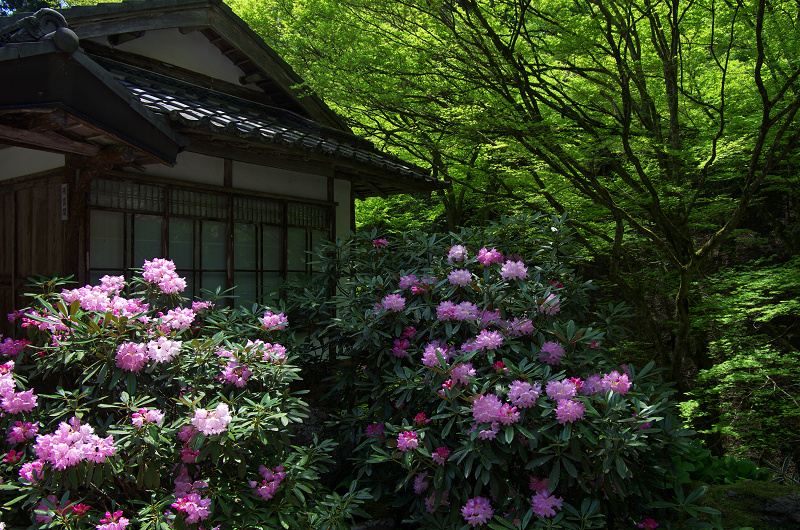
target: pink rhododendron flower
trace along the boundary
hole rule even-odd
[[[43,466],[46,462],[42,459],[39,459],[23,464],[19,472],[19,476],[27,481],[27,482],[32,483],[36,482],[41,476]]]
[[[505,280],[524,279],[527,277],[527,269],[522,261],[512,261],[508,260],[501,268],[501,275]]]
[[[94,429],[86,424],[82,424],[77,417],[73,417],[68,423],[62,422],[53,434],[47,435],[38,435],[34,450],[38,458],[51,463],[55,469],[62,470],[75,465],[84,460],[99,463],[105,462],[106,458],[112,456],[116,453],[112,436],[101,438],[94,434]]]
[[[3,462],[10,464],[15,464],[20,460],[23,455],[22,451],[18,452],[13,449],[7,453],[3,458]]]
[[[178,439],[186,443],[190,443],[194,438],[199,431],[192,425],[184,425],[180,430],[178,435]]]
[[[397,446],[400,451],[405,452],[409,450],[416,449],[419,442],[417,433],[414,431],[402,431],[398,437]]]
[[[192,301],[192,310],[195,314],[199,314],[204,312],[214,307],[214,302],[208,301]]]
[[[128,519],[122,516],[123,512],[120,510],[113,513],[107,511],[105,514],[105,518],[101,520],[99,525],[96,525],[96,530],[124,530],[129,523]]]
[[[537,382],[532,385],[525,381],[518,380],[511,383],[509,387],[508,397],[512,404],[520,408],[528,408],[534,406],[541,393],[541,385]]]
[[[438,447],[435,453],[432,453],[431,456],[432,460],[441,466],[445,465],[445,464],[451,453],[452,452],[445,447]]]
[[[501,326],[502,322],[501,316],[498,310],[492,311],[486,310],[479,314],[478,323],[479,327],[482,329],[489,327],[496,324]]]
[[[469,320],[472,321],[478,319],[478,310],[476,305],[470,302],[465,301],[458,304],[455,308],[453,315],[453,319],[457,321],[465,321]]]
[[[398,312],[404,310],[406,299],[398,294],[390,294],[385,297],[381,303],[382,307],[388,311],[393,311]]]
[[[374,423],[367,426],[365,432],[368,437],[381,438],[381,439],[386,437],[383,433],[384,429],[384,423]]]
[[[478,433],[478,438],[485,440],[495,440],[496,436],[499,431],[499,422],[492,422],[490,429],[486,429],[482,430]]]
[[[182,330],[190,328],[194,320],[195,316],[194,311],[188,308],[176,308],[168,311],[167,315],[163,317],[163,322],[169,327],[175,330]]]
[[[259,473],[262,478],[262,482],[249,481],[250,486],[254,489],[254,493],[266,501],[274,497],[280,484],[284,479],[286,474],[283,470],[282,464],[273,469],[269,469],[263,465],[259,467]]]
[[[394,339],[394,346],[392,352],[395,356],[399,358],[406,357],[408,354],[406,350],[410,347],[410,342],[406,339]]]
[[[418,285],[414,285],[411,287],[411,291],[413,295],[419,295],[424,293],[428,290],[426,286]]]
[[[420,412],[415,416],[414,421],[419,425],[424,425],[430,422],[432,420],[427,419],[426,415],[424,412]]]
[[[577,391],[575,384],[567,379],[560,381],[551,381],[546,384],[546,392],[549,397],[557,401],[565,399],[570,399],[576,395]]]
[[[537,306],[539,313],[551,315],[557,314],[561,309],[560,305],[560,301],[559,297],[554,294],[550,294]]]
[[[381,238],[373,240],[373,247],[377,249],[382,249],[387,247],[388,245],[388,240],[384,238]]]
[[[14,392],[3,395],[0,405],[4,411],[12,414],[22,412],[28,412],[37,406],[37,396],[33,394],[33,390],[27,390],[29,391],[18,392]]]
[[[183,291],[186,287],[186,280],[176,275],[174,263],[170,260],[156,258],[151,261],[145,261],[143,267],[143,279],[147,282],[153,284],[157,284],[160,290],[166,294],[171,294]]]
[[[266,311],[262,319],[264,325],[268,331],[277,330],[281,331],[287,327],[288,323],[288,318],[282,313],[276,314],[270,311]]]
[[[529,319],[525,318],[523,319],[515,318],[512,322],[507,322],[505,326],[508,333],[509,333],[513,336],[517,336],[528,335],[532,334],[534,330],[533,322]]]
[[[640,528],[649,530],[653,530],[659,527],[659,526],[660,525],[651,518],[646,518],[643,522],[638,524],[637,527]]]
[[[223,380],[233,384],[239,388],[245,387],[249,378],[252,374],[252,371],[245,365],[240,365],[237,361],[233,361],[227,364],[226,364],[220,377]]]
[[[602,377],[598,374],[594,374],[589,377],[584,381],[582,387],[581,385],[580,393],[584,395],[591,395],[596,393],[602,390]]]
[[[584,404],[578,401],[567,399],[563,399],[558,402],[556,410],[556,415],[558,422],[564,425],[567,423],[572,423],[583,418],[586,408]]]
[[[474,340],[473,347],[478,350],[496,350],[502,345],[503,341],[502,335],[496,331],[483,330]]]
[[[448,253],[448,263],[459,262],[466,260],[468,256],[468,253],[466,247],[459,245],[455,245],[451,247]]]
[[[556,509],[560,510],[563,502],[563,498],[557,498],[549,493],[547,490],[539,490],[532,498],[532,507],[533,512],[542,517],[551,517],[556,515]]]
[[[627,374],[621,374],[617,371],[613,371],[603,377],[600,385],[603,390],[610,390],[622,394],[627,393],[630,389],[630,385]]]
[[[199,450],[193,450],[185,446],[180,452],[181,456],[181,461],[186,464],[195,463],[196,459],[199,454]]]
[[[426,479],[428,472],[424,472],[419,474],[415,477],[414,484],[414,491],[417,495],[421,495],[428,488],[429,484]]]
[[[38,434],[38,422],[34,423],[26,422],[16,421],[12,427],[7,440],[9,443],[14,444],[23,442],[27,439],[32,439]]]
[[[3,342],[0,342],[0,355],[11,357],[16,357],[22,352],[25,347],[29,346],[32,343],[26,339],[16,340],[7,337]],[[1,334],[0,338],[2,338]]]
[[[520,416],[520,412],[518,412],[517,407],[512,406],[507,404],[503,404],[500,409],[498,416],[498,421],[504,425],[510,425],[519,421]]]
[[[209,412],[201,408],[195,410],[191,423],[201,432],[207,436],[221,433],[227,429],[227,426],[232,420],[227,403],[219,403],[213,411]]]
[[[401,289],[407,289],[415,285],[420,283],[418,279],[415,275],[411,274],[411,275],[402,276],[399,281],[398,286]]]
[[[255,341],[248,341],[245,347],[245,351],[252,352],[260,352],[264,361],[281,364],[286,360],[286,348],[279,344],[266,343],[258,339]]]
[[[478,254],[477,259],[484,267],[488,267],[493,263],[502,263],[503,259],[503,255],[494,248],[488,251],[485,247],[480,250]]]
[[[473,527],[482,526],[490,520],[493,516],[494,512],[490,505],[489,500],[483,497],[474,497],[476,498],[469,499],[461,511],[463,518]]]
[[[439,506],[450,507],[449,498],[449,492],[445,491],[441,493],[441,497],[438,503],[436,501],[437,496],[440,494],[435,490],[425,499],[426,511],[429,513],[433,514]]]
[[[138,428],[142,428],[145,423],[154,424],[161,426],[163,425],[164,416],[163,412],[158,409],[151,409],[143,408],[132,414],[132,424]]]
[[[453,354],[452,348],[447,345],[442,344],[439,340],[435,340],[427,345],[423,353],[422,362],[425,366],[431,367],[440,365],[436,353],[438,352],[442,357],[445,362],[449,362],[449,361]]]
[[[477,424],[490,423],[498,421],[499,416],[502,405],[497,396],[489,392],[488,394],[476,396],[473,402],[472,409],[474,419]]]
[[[472,275],[468,270],[464,269],[457,269],[452,271],[448,275],[448,280],[450,284],[458,286],[466,286],[470,284],[472,279]]]
[[[178,498],[177,502],[173,503],[171,506],[180,512],[184,513],[186,518],[186,522],[190,524],[198,522],[205,519],[210,514],[210,509],[211,499],[203,498],[199,493],[190,493],[182,497]]]
[[[530,476],[530,489],[536,492],[547,492],[549,488],[548,483],[549,485],[549,478],[540,479],[540,478],[534,476]]]
[[[147,345],[147,349],[148,357],[157,363],[171,362],[178,354],[183,341],[174,341],[167,338],[168,337],[160,336],[157,341],[150,340]]]
[[[550,365],[558,365],[562,363],[562,358],[566,353],[563,347],[556,342],[550,341],[544,343],[541,348],[538,358],[540,361]]]
[[[451,370],[450,374],[450,378],[454,381],[463,384],[470,384],[470,377],[476,377],[476,371],[471,363],[465,363],[456,366]]]
[[[400,336],[400,339],[410,339],[416,336],[417,335],[417,331],[413,326],[409,326],[404,329]]]
[[[79,504],[74,504],[69,506],[74,514],[79,517],[81,517],[87,513],[90,510],[91,506],[81,503],[77,503]]]

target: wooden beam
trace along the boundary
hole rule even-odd
[[[260,72],[259,72],[239,77],[239,83],[243,85],[251,84],[255,84],[267,81],[271,79],[266,73]]]
[[[25,123],[25,127],[28,131],[41,133],[65,129],[69,124],[69,116],[63,111],[58,109],[50,113],[36,116],[30,119]]]
[[[48,132],[42,133],[15,128],[10,127],[0,124],[0,139],[14,145],[35,149],[53,151],[63,153],[72,153],[90,157],[95,156],[101,152],[100,147],[67,139],[53,132]]]

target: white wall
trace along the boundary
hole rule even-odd
[[[8,148],[0,149],[0,180],[10,179],[26,175],[65,166],[65,155],[18,147],[10,147]]]
[[[236,161],[233,161],[233,188],[242,189],[320,200],[327,200],[327,177],[302,173],[283,169],[263,166]]]
[[[209,42],[207,38],[197,31],[183,35],[178,29],[148,30],[144,36],[118,45],[116,49],[148,57],[193,71],[227,81],[238,85],[243,72],[237,67],[216,47]],[[95,38],[91,40],[107,46],[106,38]]]
[[[164,165],[156,164],[147,166],[145,174],[165,178],[223,186],[224,182],[224,159],[185,151],[178,154],[176,165],[171,168]],[[133,170],[129,171],[137,173]]]

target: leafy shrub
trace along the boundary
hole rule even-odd
[[[482,230],[467,230],[445,236],[405,233],[396,238],[381,238],[375,230],[319,249],[318,278],[303,288],[290,289],[289,305],[312,324],[305,362],[328,362],[327,369],[335,372],[325,404],[339,411],[338,424],[354,444],[355,476],[370,485],[373,496],[407,509],[407,517],[426,528],[457,528],[489,524],[494,528],[600,528],[628,518],[640,519],[647,506],[677,509],[684,525],[691,525],[705,509],[692,506],[702,489],[685,495],[677,471],[690,434],[677,419],[671,384],[664,383],[651,363],[639,369],[611,364],[607,347],[620,333],[616,322],[626,311],[620,304],[592,313],[588,294],[592,286],[577,279],[567,265],[572,260],[568,219],[538,215],[525,219],[508,219]]]
[[[699,440],[692,440],[681,466],[687,471],[689,479],[715,485],[720,484],[732,484],[744,480],[754,480],[767,481],[771,477],[768,469],[758,467],[756,463],[748,459],[731,456],[722,458],[712,455],[711,451],[704,448]]]
[[[797,434],[800,429],[800,384],[796,375],[800,369],[800,334],[797,330],[800,323],[800,257],[787,261],[757,260],[744,267],[720,271],[702,286],[707,295],[696,312],[706,318],[696,324],[706,330],[710,338],[709,354],[714,360],[714,368],[699,371],[696,387],[692,392],[694,399],[684,405],[684,417],[695,429],[706,424],[706,430],[722,434],[726,452],[746,455],[759,461],[768,460],[777,461],[789,456],[800,460],[800,440]],[[701,416],[697,410],[713,411],[714,416]]]
[[[195,302],[190,306],[178,294],[185,284],[168,261],[146,262],[143,276],[127,286],[122,277],[104,277],[100,286],[69,290],[61,280],[42,281],[30,307],[14,315],[24,329],[25,339],[5,340],[3,354],[14,356],[0,368],[3,443],[8,447],[0,473],[1,519],[14,527],[122,529],[130,523],[141,529],[184,528],[307,528],[344,527],[367,497],[354,489],[337,494],[320,489],[318,478],[326,469],[333,442],[329,440],[307,446],[293,445],[292,426],[304,420],[306,405],[289,386],[299,382],[298,368],[293,363],[294,338],[283,314],[262,309],[244,310],[214,309],[214,302]]]

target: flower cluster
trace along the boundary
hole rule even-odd
[[[563,498],[557,498],[547,490],[543,489],[536,492],[537,493],[531,497],[532,503],[531,508],[533,512],[542,517],[551,517],[556,515],[556,509],[560,510],[563,502]]]
[[[494,516],[494,511],[491,507],[490,502],[487,498],[481,497],[474,497],[476,498],[469,499],[466,504],[462,507],[461,512],[464,519],[473,527],[482,526],[490,520]]]
[[[5,340],[0,342],[0,355],[8,357],[17,357],[25,348],[32,343],[26,339],[16,340],[7,337]],[[2,339],[2,335],[0,335],[0,339]]]
[[[183,342],[171,340],[164,336],[160,336],[157,340],[152,340],[145,344],[141,343],[125,342],[118,347],[115,358],[116,362],[116,366],[124,370],[134,372],[139,372],[150,359],[158,364],[172,361],[178,354]]]
[[[445,464],[451,453],[452,452],[445,447],[438,447],[435,453],[432,453],[431,457],[434,462],[441,466],[445,465]]]
[[[9,361],[0,366],[0,408],[7,413],[29,412],[37,406],[37,396],[33,394],[33,390],[18,392],[16,390],[16,383],[12,371],[15,365],[13,361]]]
[[[195,409],[194,416],[191,420],[191,424],[204,434],[208,436],[222,433],[227,429],[227,425],[233,420],[229,412],[229,406],[225,403],[219,403],[215,409],[210,412],[202,408]]]
[[[174,481],[175,486],[174,491],[177,500],[171,506],[185,515],[185,522],[191,524],[196,523],[205,519],[210,513],[211,499],[203,496],[204,491],[209,485],[203,480],[197,480],[193,481],[189,475],[185,466],[182,466],[180,474]]]
[[[132,414],[132,424],[138,428],[143,428],[145,424],[154,424],[160,426],[163,424],[164,416],[163,412],[158,409],[151,409],[143,408]]]
[[[184,278],[179,277],[175,271],[175,264],[170,260],[156,258],[151,261],[145,261],[143,267],[143,279],[150,284],[156,284],[164,294],[172,294],[182,292],[186,287],[186,282]]]
[[[479,252],[477,258],[480,264],[486,267],[490,266],[493,263],[503,263],[503,255],[494,248],[490,250],[484,247]]]
[[[541,348],[538,358],[541,362],[555,366],[560,365],[565,354],[566,353],[563,347],[557,342],[550,341],[544,343]]]
[[[262,465],[259,468],[259,473],[262,478],[262,482],[249,481],[249,485],[253,488],[254,493],[266,501],[273,498],[280,484],[286,475],[281,464],[273,469],[269,469]]]
[[[32,423],[28,422],[16,421],[12,427],[7,440],[11,444],[21,443],[28,439],[32,439],[37,435],[39,426],[38,422]]]
[[[262,321],[267,331],[272,331],[276,330],[281,331],[287,327],[288,323],[288,318],[282,313],[274,313],[270,311],[266,311],[262,319]]]
[[[100,520],[100,524],[96,526],[96,530],[124,530],[129,524],[129,520],[123,516],[123,510],[119,510],[112,513],[107,511],[104,518]]]
[[[37,435],[34,452],[41,461],[51,463],[55,469],[62,470],[75,465],[84,460],[97,463],[105,462],[106,458],[113,456],[116,452],[112,436],[101,438],[94,434],[94,429],[87,424],[82,424],[76,416],[67,422],[61,422],[55,432],[49,435]]]
[[[400,451],[406,452],[417,448],[419,442],[417,433],[414,431],[402,431],[398,437],[397,446]]]

